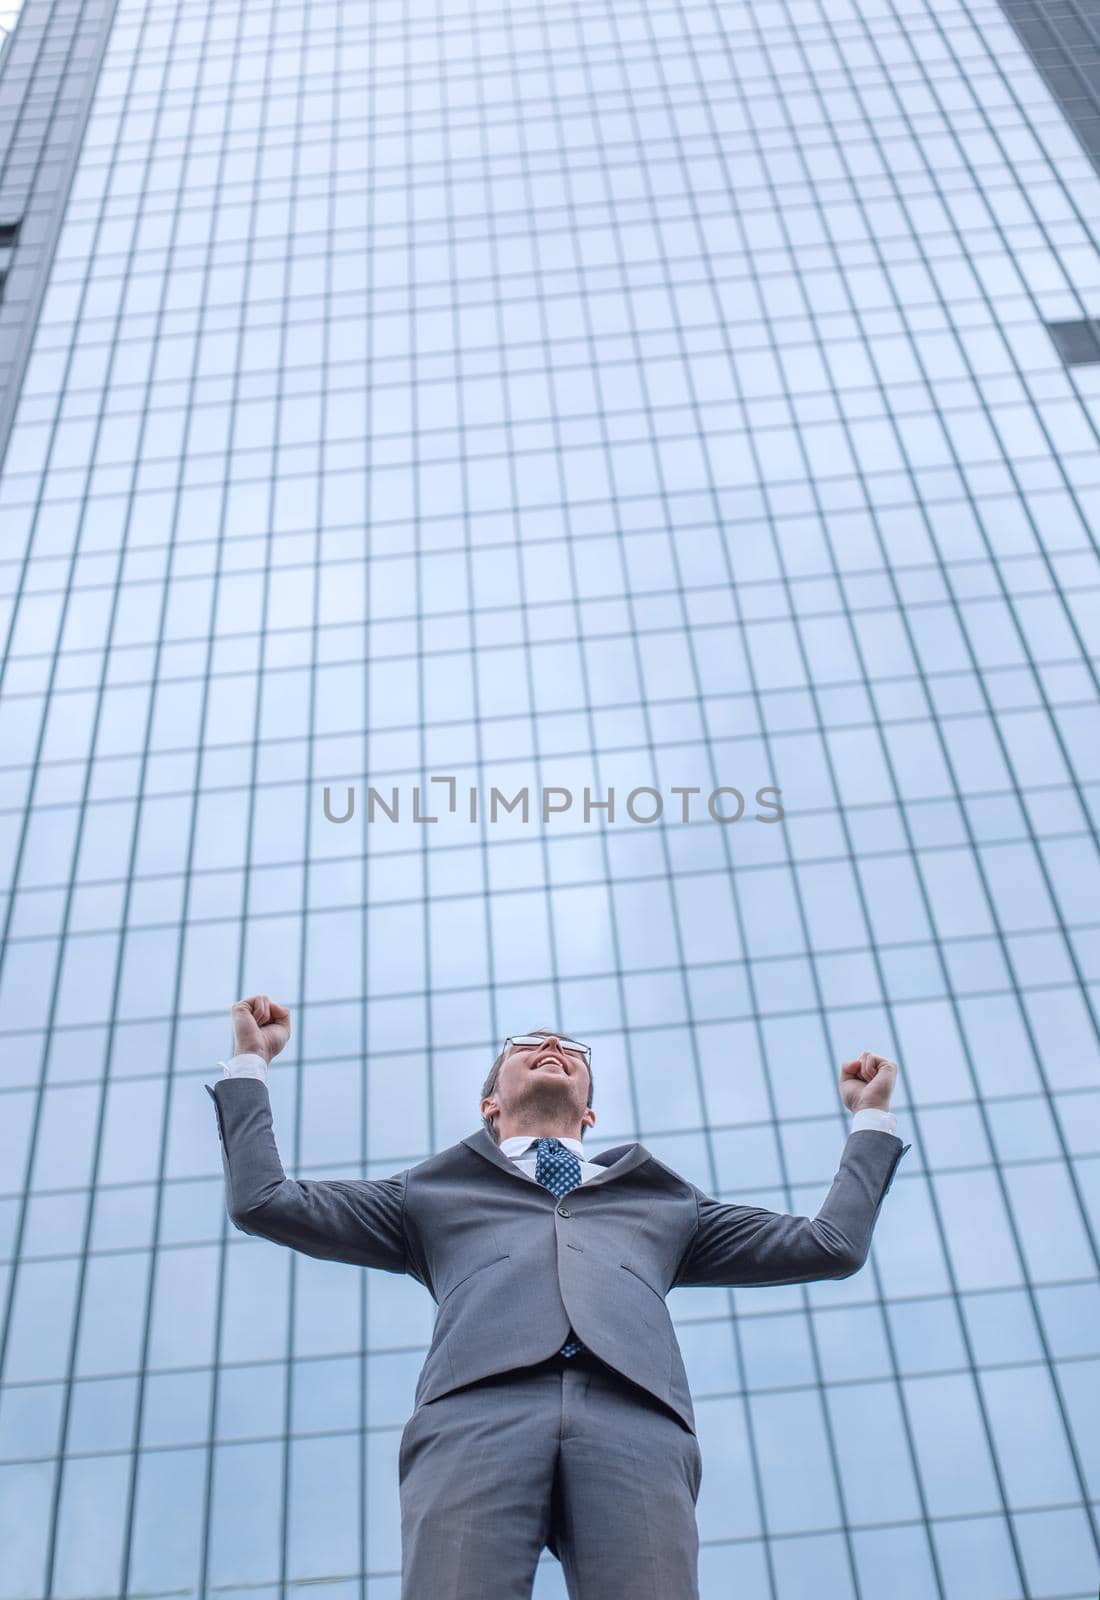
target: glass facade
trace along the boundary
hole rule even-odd
[[[432,1303],[415,1282],[295,1256],[231,1228],[209,1096],[237,996],[263,990],[293,1007],[294,1038],[270,1073],[276,1130],[287,1171],[310,1176],[388,1175],[475,1129],[480,1082],[504,1034],[557,1025],[594,1044],[598,1149],[631,1137],[715,1195],[812,1214],[832,1178],[848,1124],[835,1088],[840,1059],[870,1047],[900,1060],[899,1132],[912,1143],[882,1212],[870,1261],[852,1280],[769,1289],[672,1292],[704,1450],[701,1583],[706,1599],[1094,1600],[1100,1501],[1100,1148],[1097,702],[1100,362],[1065,363],[1047,325],[1100,316],[1100,177],[1002,10],[966,0],[512,4],[121,0],[113,17],[18,397],[0,483],[6,655],[0,713],[5,942],[0,980],[0,1600],[189,1596],[274,1600],[321,1582],[333,1600],[397,1600],[397,1444],[431,1326]],[[537,1600],[563,1596],[560,1568],[544,1558]]]

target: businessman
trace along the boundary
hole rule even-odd
[[[814,1219],[715,1200],[632,1141],[588,1158],[582,1136],[595,1124],[590,1047],[546,1029],[507,1039],[482,1088],[482,1128],[425,1161],[384,1179],[299,1180],[285,1176],[274,1138],[266,1070],[290,1037],[290,1013],[263,994],[233,1006],[234,1054],[212,1087],[231,1219],[239,1230],[321,1258],[410,1275],[426,1287],[437,1306],[434,1332],[398,1452],[403,1551],[402,1600],[528,1600],[543,1547],[560,1558],[571,1600],[694,1600],[698,1596],[696,1507],[701,1461],[687,1379],[665,1298],[673,1286],[795,1283],[851,1277],[867,1258],[874,1223],[904,1152],[889,1104],[897,1064],[869,1051],[842,1064],[838,1089],[854,1119],[829,1193]]]

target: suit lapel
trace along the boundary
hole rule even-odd
[[[636,1146],[629,1143],[611,1148],[587,1159],[593,1164],[610,1166]]]
[[[504,1155],[497,1144],[484,1128],[460,1141],[475,1151],[501,1170],[520,1181],[533,1184],[544,1193],[549,1193],[541,1183],[526,1173],[512,1160]]]
[[[619,1145],[591,1158],[593,1164],[603,1166],[608,1170],[588,1179],[582,1186],[585,1190],[614,1180],[635,1168],[649,1159],[649,1152],[639,1143]],[[504,1154],[485,1128],[465,1138],[462,1142],[491,1163],[520,1181],[534,1184],[541,1190],[545,1189],[537,1180],[522,1171],[513,1160]]]
[[[607,1167],[606,1172],[589,1178],[582,1187],[585,1190],[611,1182],[632,1171],[650,1159],[649,1151],[639,1143],[630,1143],[615,1147],[592,1158],[593,1163]]]

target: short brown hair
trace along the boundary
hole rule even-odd
[[[482,1087],[481,1096],[482,1100],[492,1095],[496,1087],[500,1071],[508,1049],[506,1044],[493,1063]],[[528,1030],[531,1034],[546,1037],[571,1038],[572,1036],[559,1030],[536,1029]],[[486,1129],[495,1142],[499,1143],[499,1138],[493,1119],[483,1116],[483,1123]],[[588,1061],[589,1081],[587,1106],[591,1107],[593,1103],[593,1088],[591,1062]],[[582,1125],[581,1135],[583,1139],[584,1129]]]

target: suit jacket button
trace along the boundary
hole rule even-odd
[[[557,1209],[560,1216],[567,1218],[571,1216],[571,1212],[567,1207],[560,1205]]]

